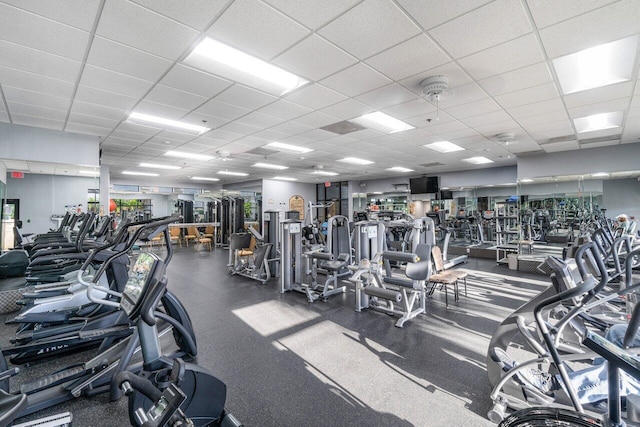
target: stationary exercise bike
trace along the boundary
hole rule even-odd
[[[226,398],[226,385],[202,367],[176,359],[168,359],[162,355],[159,336],[156,325],[157,317],[156,309],[167,289],[166,264],[154,253],[141,253],[133,267],[121,298],[120,306],[130,319],[135,320],[142,347],[143,369],[139,376],[149,381],[142,381],[133,373],[126,371],[119,372],[114,378],[112,387],[118,387],[125,382],[132,384],[147,384],[141,388],[147,392],[124,390],[129,393],[129,415],[131,424],[137,426],[162,425],[149,423],[149,417],[154,418],[157,394],[148,392],[153,388],[163,390],[177,386],[184,392],[185,398],[181,406],[184,415],[192,421],[194,426],[214,426],[237,427],[242,426],[233,416],[225,411],[224,406]],[[94,284],[89,285],[90,294]]]

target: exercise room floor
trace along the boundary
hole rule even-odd
[[[395,318],[375,311],[355,312],[354,291],[309,304],[301,293],[279,294],[279,281],[274,279],[265,285],[240,276],[230,276],[227,272],[228,251],[217,247],[212,253],[191,248],[177,248],[168,269],[169,286],[189,310],[197,334],[199,353],[198,362],[221,378],[228,386],[227,408],[249,427],[303,426],[491,426],[485,415],[491,405],[490,390],[485,368],[487,347],[492,333],[509,313],[546,287],[550,281],[545,277],[512,271],[489,260],[474,259],[459,267],[469,272],[467,298],[462,287],[460,303],[450,302],[449,309],[445,309],[444,292],[437,291],[427,302],[427,313],[406,323],[403,329],[395,328]],[[40,414],[73,411],[75,426],[128,426],[126,401],[111,403],[102,395],[66,403]],[[15,327],[2,324],[2,342],[5,346]],[[24,367],[26,373],[42,366]]]

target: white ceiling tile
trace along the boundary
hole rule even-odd
[[[430,38],[423,34],[421,34],[413,38],[376,55],[366,60],[367,63],[394,80],[399,80],[445,64],[451,60]]]
[[[73,83],[23,71],[11,68],[0,66],[0,84],[55,96],[70,98],[73,94],[75,87]]]
[[[82,101],[96,104],[118,109],[127,110],[131,109],[136,103],[138,99],[115,93],[80,85],[77,90],[75,99]]]
[[[101,105],[99,105],[80,101],[74,100],[71,110],[71,113],[81,114],[91,116],[120,121],[126,119],[126,110],[112,108]]]
[[[577,107],[568,109],[569,116],[573,118],[577,118],[600,113],[609,112],[624,111],[629,104],[629,98],[621,98],[619,99],[611,100]]]
[[[561,121],[568,120],[568,116],[566,111],[555,111],[553,112],[545,113],[533,116],[529,116],[520,118],[516,120],[520,126],[526,129],[530,126],[540,125],[545,123],[552,122],[556,122]]]
[[[54,109],[26,104],[22,104],[18,102],[8,101],[9,111],[12,115],[17,114],[27,116],[49,119],[51,120],[64,122],[68,112],[65,110]]]
[[[185,116],[180,119],[180,121],[206,127],[213,129],[217,128],[222,125],[229,122],[229,120],[197,112],[191,112]]]
[[[81,62],[65,58],[2,40],[0,40],[0,64],[9,67],[53,78],[75,83],[81,66]]]
[[[428,32],[447,52],[455,58],[459,58],[519,37],[532,31],[533,29],[521,2],[510,0],[497,0],[430,30]]]
[[[235,121],[226,124],[216,129],[216,131],[230,132],[237,134],[241,136],[250,135],[262,130],[261,128],[243,123],[239,121]]]
[[[321,110],[322,112],[341,119],[349,119],[360,116],[375,111],[375,108],[368,106],[351,98],[325,108]]]
[[[516,134],[516,138],[520,139],[524,134],[524,132],[517,122],[511,119],[507,119],[502,121],[497,121],[482,123],[477,119],[482,119],[482,116],[476,116],[476,117],[465,119],[465,122],[469,121],[474,124],[468,124],[477,132],[482,135],[493,138],[496,134],[506,132],[512,132]]]
[[[127,141],[128,144],[134,144],[130,141],[142,143],[151,137],[148,135],[131,132],[128,132],[123,130],[117,129],[110,135],[110,139],[113,138],[118,138]]]
[[[12,42],[75,60],[82,60],[86,51],[90,33],[20,10],[0,2],[0,15],[2,19],[0,27],[0,38]]]
[[[382,0],[365,0],[318,31],[319,34],[360,59],[364,59],[386,49],[404,41],[422,32],[394,3]]]
[[[555,84],[552,82],[541,85],[513,92],[508,93],[494,97],[495,100],[504,108],[509,108],[527,104],[534,103],[558,97],[559,93]]]
[[[63,130],[64,122],[62,121],[57,121],[44,118],[40,118],[22,115],[16,114],[12,114],[11,117],[13,124],[23,125],[58,130]]]
[[[511,117],[505,112],[501,108],[492,112],[487,113],[478,115],[469,116],[460,120],[468,126],[474,128],[477,126],[487,125],[492,123],[503,122],[511,120]],[[482,111],[487,111],[489,110],[479,109]]]
[[[452,121],[456,121],[453,117],[447,114],[443,111],[440,111],[436,114],[435,110],[433,113],[421,114],[413,117],[407,118],[403,120],[407,123],[418,128],[424,128],[429,132],[431,127],[440,124],[446,123]]]
[[[275,97],[238,84],[235,84],[215,97],[215,100],[240,107],[252,110],[257,109],[278,99]]]
[[[636,0],[623,0],[605,8],[599,9],[549,27],[539,31],[542,42],[549,58],[555,58],[582,50],[597,45],[623,38],[630,35],[638,33],[638,22],[640,22],[640,8]]]
[[[427,30],[482,6],[492,0],[472,0],[444,2],[437,0],[398,0],[401,6],[410,14],[414,17],[419,24]]]
[[[542,0],[527,0],[527,4],[536,24],[537,28],[543,28],[585,13],[616,1],[617,0],[565,0],[561,2],[549,2]]]
[[[439,107],[447,109],[453,107],[471,103],[488,98],[486,93],[477,83],[470,83],[465,85],[451,89],[452,94],[450,96],[442,98],[439,102]],[[430,102],[434,105],[435,105],[435,102]]]
[[[359,63],[321,81],[322,84],[332,89],[351,97],[373,90],[392,83],[392,81],[370,67],[363,63]]]
[[[307,29],[266,4],[256,0],[236,0],[213,25],[207,32],[212,37],[222,42],[226,43],[255,56],[268,60],[287,49],[305,37],[311,32]]]
[[[184,91],[210,98],[219,93],[233,83],[227,80],[208,74],[180,64],[177,64],[166,74],[160,82],[161,84],[175,88]]]
[[[142,97],[152,86],[153,82],[137,78],[127,75],[90,65],[86,65],[81,76],[80,85],[103,90],[107,89],[108,91],[131,97],[138,98]]]
[[[301,88],[287,95],[286,99],[290,101],[315,110],[321,109],[346,99],[346,96],[318,84],[312,84]]]
[[[513,118],[518,119],[531,116],[535,116],[544,113],[549,113],[557,111],[564,111],[565,108],[561,98],[555,98],[543,101],[510,108],[506,110]]]
[[[158,56],[153,55],[131,47],[96,36],[93,41],[89,55],[87,59],[88,64],[140,78],[149,81],[156,81],[168,68],[171,64],[171,62]]]
[[[146,100],[190,111],[196,108],[208,100],[208,98],[162,85],[156,85],[147,95],[144,100]]]
[[[217,129],[207,133],[207,136],[217,139],[228,141],[234,141],[243,137],[244,135],[232,132]]]
[[[102,136],[108,136],[111,132],[112,128],[105,128],[83,124],[73,122],[69,121],[64,129],[67,132],[71,132],[83,134]]]
[[[282,99],[276,101],[259,109],[258,111],[267,114],[289,120],[293,119],[300,116],[308,113],[312,111],[311,109]]]
[[[275,64],[289,71],[311,80],[316,81],[345,68],[357,62],[357,59],[341,50],[324,39],[314,34],[287,50],[272,61]]]
[[[441,66],[434,68],[399,81],[399,83],[418,95],[422,97],[422,88],[419,83],[430,76],[445,75],[449,80],[449,88],[455,88],[472,82],[472,80],[467,73],[454,62],[450,62]]]
[[[163,131],[156,135],[155,138],[162,140],[176,141],[180,141],[185,142],[193,139],[197,136],[192,133],[184,133],[176,131],[167,130],[163,130]]]
[[[109,0],[104,6],[97,29],[96,34],[101,36],[171,60],[177,59],[191,44],[199,33],[193,29],[185,26],[133,3],[123,0]]]
[[[378,140],[378,142],[382,140],[389,141],[398,141],[394,137],[387,135],[372,129],[364,129],[349,134],[348,133],[349,137],[356,140],[374,142],[370,140]]]
[[[319,128],[331,124],[338,122],[340,119],[334,117],[324,113],[318,112],[313,112],[295,119],[294,122],[302,124],[314,128]]]
[[[7,168],[11,169],[22,170],[29,170],[29,167],[28,162],[24,161],[12,160],[3,160],[3,162]]]
[[[573,139],[575,133],[573,127],[567,118],[556,122],[545,122],[528,126],[525,129],[528,134],[537,141],[544,141],[553,138],[570,135]]]
[[[586,105],[598,103],[608,99],[613,99],[626,98],[630,97],[633,91],[634,82],[625,82],[617,84],[584,91],[578,92],[564,96],[564,100],[567,108],[573,108]]]
[[[335,136],[335,134],[330,132],[319,129],[314,129],[309,131],[295,136],[296,137],[305,138],[314,141],[321,141],[326,140]]]
[[[11,101],[15,102],[59,110],[67,110],[71,103],[69,98],[57,97],[29,91],[8,86],[3,86],[3,90],[5,98],[10,105]]]
[[[356,97],[356,99],[366,104],[376,108],[381,109],[414,100],[418,97],[415,94],[396,83],[394,83],[384,87],[371,91]]]
[[[315,30],[340,15],[361,0],[324,0],[319,8],[316,0],[299,0],[295,1],[285,0],[265,0],[265,2],[278,9],[287,15],[309,28]]]
[[[495,76],[490,77],[477,82],[492,96],[496,96],[551,82],[553,81],[550,71],[545,61],[536,64]]]
[[[251,136],[253,138],[259,138],[264,140],[273,141],[278,141],[291,135],[281,132],[274,130],[275,128],[264,130],[256,133]]]
[[[458,61],[463,68],[476,79],[482,79],[494,75],[517,69],[546,60],[537,39],[534,34],[529,34],[518,38],[482,51],[478,53],[463,58]]]
[[[285,121],[285,119],[277,117],[255,111],[237,120],[239,123],[246,124],[263,129],[272,127]]]
[[[203,30],[207,25],[226,5],[226,1],[194,0],[182,0],[178,2],[171,0],[132,0],[132,1],[167,17],[175,20],[198,30]]]
[[[163,104],[161,104],[145,100],[143,100],[136,105],[134,111],[138,113],[151,115],[173,120],[179,120],[189,112],[188,110],[173,107]]]
[[[251,110],[226,103],[213,99],[208,102],[193,112],[229,120],[233,120],[250,112]]]
[[[439,137],[452,132],[456,132],[462,130],[466,130],[469,128],[465,124],[459,121],[450,121],[446,123],[440,123],[436,121],[432,121],[430,125],[425,129],[433,135]],[[438,141],[438,138],[435,138],[434,141]],[[426,142],[431,142],[430,140]]]
[[[284,134],[290,135],[294,135],[306,132],[314,128],[291,121],[287,122],[271,127],[269,130],[280,132]]]
[[[91,31],[100,4],[100,0],[64,0],[63,2],[57,1],[23,0],[3,0],[3,2],[16,7],[59,22],[87,31]]]
[[[553,143],[541,145],[541,147],[545,152],[550,153],[575,150],[580,149],[578,141],[568,141],[564,142]]]
[[[383,112],[401,120],[407,118],[432,113],[436,111],[436,107],[430,103],[421,98],[387,108],[383,109]]]
[[[424,144],[424,139],[430,137],[431,133],[423,129],[416,128],[405,131],[393,134],[394,137],[398,139],[403,141],[407,141],[411,143],[415,143]]]
[[[70,113],[68,120],[70,122],[104,128],[112,129],[119,125],[119,120],[111,120],[103,118],[91,116],[84,115],[76,113]]]

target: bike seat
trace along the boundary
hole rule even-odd
[[[0,389],[0,425],[5,426],[12,422],[17,416],[27,405],[27,395],[22,393],[18,394],[10,394]]]

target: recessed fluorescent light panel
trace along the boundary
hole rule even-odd
[[[316,170],[312,172],[312,174],[324,176],[337,176],[340,175],[336,172],[327,171],[321,170]]]
[[[305,79],[248,54],[210,38],[206,38],[185,58],[184,63],[214,74],[278,95],[283,95],[309,82]]]
[[[399,172],[413,172],[414,170],[407,168],[397,166],[395,167],[387,168],[386,170],[390,171]]]
[[[134,112],[129,115],[127,122],[144,122],[145,124],[152,123],[164,128],[166,127],[201,134],[210,130],[210,128],[205,127],[183,122],[172,120],[150,115]]]
[[[281,176],[277,176],[272,178],[276,180],[291,181],[297,181],[297,178],[287,177]]]
[[[589,116],[574,119],[574,123],[576,128],[577,133],[581,133],[601,130],[619,127],[621,126],[623,117],[623,112],[619,111],[617,112],[613,112],[597,114]]]
[[[356,165],[369,165],[374,163],[374,162],[362,159],[351,157],[347,157],[339,160],[337,161]]]
[[[225,171],[220,171],[217,173],[222,175],[237,176],[247,176],[250,174],[241,172]]]
[[[590,176],[595,177],[605,177],[609,176],[609,173],[603,172],[596,172],[598,173],[594,173]]]
[[[159,176],[159,174],[155,173],[142,172],[132,171],[123,171],[122,174],[127,175],[147,176]]]
[[[214,159],[214,157],[212,156],[193,153],[184,152],[176,151],[168,151],[163,155],[173,157],[184,158],[194,160],[199,160],[206,161]]]
[[[252,167],[264,168],[269,169],[281,170],[288,169],[288,168],[289,167],[280,165],[265,163],[261,163],[260,162],[253,164]]]
[[[204,177],[199,177],[195,176],[190,179],[194,180],[211,181],[219,181],[219,179],[218,178]]]
[[[79,173],[85,175],[95,176],[99,176],[100,174],[100,172],[99,171],[85,170],[80,170]]]
[[[638,42],[638,36],[633,36],[621,40],[596,46],[573,54],[554,59],[553,63],[564,95],[631,80]]]
[[[422,146],[428,148],[441,153],[446,153],[465,150],[464,148],[457,145],[448,141],[440,141],[428,144]]]
[[[535,181],[533,179],[525,178],[526,179],[521,179],[520,182],[523,183],[531,183]]]
[[[176,166],[159,164],[149,163],[140,163],[139,165],[140,167],[151,168],[163,169],[170,170],[178,170],[182,168],[178,166]]]
[[[473,164],[482,164],[493,163],[493,161],[487,158],[482,156],[477,156],[479,157],[475,157],[464,159],[462,160],[464,161]]]
[[[408,124],[399,120],[379,111],[370,113],[351,120],[352,121],[368,128],[389,134],[395,133],[416,128]]]
[[[299,153],[307,153],[315,150],[309,148],[278,142],[272,142],[268,144],[267,143],[266,147],[275,148],[294,152]]]

